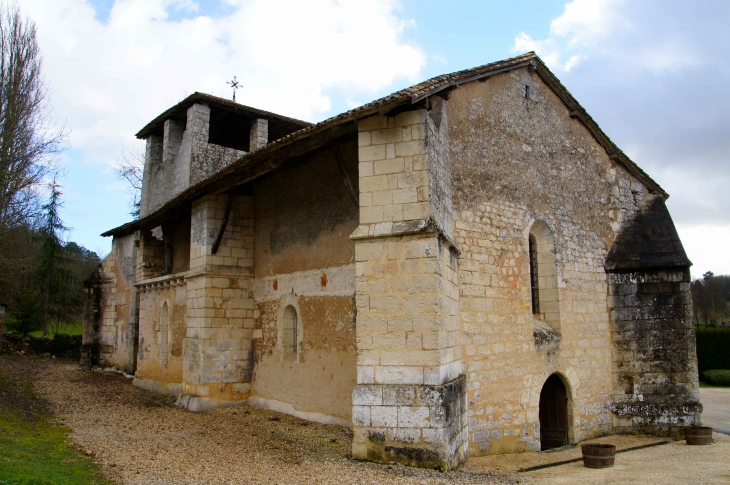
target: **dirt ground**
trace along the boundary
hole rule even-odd
[[[32,379],[35,393],[43,397],[61,422],[74,431],[68,438],[95,459],[104,475],[120,484],[392,484],[495,484],[674,483],[730,483],[730,436],[719,434],[713,446],[687,447],[682,441],[618,454],[615,467],[607,470],[586,469],[579,462],[523,473],[516,470],[541,464],[579,457],[578,446],[551,453],[532,453],[474,458],[462,469],[446,473],[400,466],[359,462],[348,459],[352,435],[347,428],[312,423],[289,416],[251,407],[223,408],[195,414],[175,407],[173,400],[132,386],[130,380],[116,374],[77,370],[76,363],[29,356],[0,356],[0,367],[7,389],[0,389],[0,397],[8,398],[18,392],[7,383],[21,376]],[[620,449],[655,443],[657,439],[613,436],[600,440],[615,442]],[[34,412],[38,412],[47,405],[34,405]]]

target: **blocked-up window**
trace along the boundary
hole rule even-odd
[[[167,302],[164,302],[160,313],[160,366],[163,368],[167,368],[168,362],[169,347],[168,343],[169,323],[169,311]]]
[[[295,308],[289,304],[284,310],[282,326],[282,348],[284,360],[291,361],[297,360],[297,336],[297,314]]]

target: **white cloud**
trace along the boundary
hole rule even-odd
[[[562,15],[552,21],[550,25],[550,34],[545,40],[536,40],[524,32],[520,33],[515,39],[512,49],[514,53],[521,53],[533,50],[553,69],[565,71],[569,71],[586,58],[585,52],[593,48],[609,35],[615,32],[620,26],[628,24],[619,14],[618,9],[624,2],[620,0],[574,0],[565,4],[565,9]],[[564,62],[561,59],[568,54],[568,60]]]
[[[730,227],[726,226],[709,224],[695,225],[677,224],[677,229],[688,256],[693,265],[691,269],[692,278],[700,278],[706,271],[711,271],[716,274],[730,274],[730,258],[717,257],[727,252],[727,242],[730,238]]]
[[[326,115],[332,105],[326,90],[334,88],[355,96],[372,96],[401,79],[416,82],[426,61],[426,54],[403,39],[406,31],[414,23],[397,17],[395,0],[377,0],[373,2],[314,0],[303,2],[292,0],[228,1],[233,7],[231,15],[218,18],[196,15],[199,6],[192,0],[116,0],[107,19],[103,22],[95,18],[96,11],[87,0],[23,0],[22,11],[36,22],[45,71],[53,96],[54,113],[72,130],[70,141],[72,147],[83,152],[86,159],[109,164],[132,139],[133,134],[156,115],[188,94],[198,90],[229,98],[231,92],[224,82],[236,74],[244,87],[236,95],[239,102],[295,117],[316,120]],[[187,13],[182,20],[170,21],[171,14],[181,10]]]
[[[640,65],[656,74],[668,71],[675,71],[698,63],[697,53],[689,47],[685,39],[679,34],[675,35],[669,30],[654,34],[654,39],[647,35],[642,40],[642,45],[632,45],[630,52],[623,52],[621,39],[646,31],[646,25],[632,19],[632,4],[622,0],[574,0],[565,4],[563,13],[550,22],[550,33],[546,39],[536,40],[523,31],[515,39],[511,50],[517,54],[533,50],[554,70],[568,72],[597,52],[607,55],[620,55],[623,63]]]
[[[616,10],[625,2],[622,0],[575,0],[565,5],[565,10],[562,15],[551,22],[550,31],[552,35],[566,38],[570,46],[578,46],[591,47],[604,38],[613,31],[622,23],[622,19]]]
[[[725,135],[730,121],[730,100],[718,95],[730,81],[730,67],[716,59],[725,59],[730,49],[730,41],[725,28],[730,18],[730,8],[726,2],[666,2],[662,0],[644,0],[640,2],[613,0],[575,0],[565,4],[564,12],[550,23],[550,33],[544,38],[533,39],[528,32],[521,32],[514,40],[513,49],[516,53],[534,49],[571,90],[610,137],[671,195],[667,203],[689,257],[694,262],[693,273],[696,277],[709,270],[719,274],[730,274],[730,253],[725,249],[730,235],[730,214],[727,210],[727,188],[730,184],[730,139]]]

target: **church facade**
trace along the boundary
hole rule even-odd
[[[665,205],[668,194],[613,143],[533,52],[518,57],[432,79],[314,125],[199,93],[193,94],[149,123],[136,135],[147,144],[140,218],[103,234],[113,237],[112,251],[88,282],[82,364],[114,368],[134,375],[135,385],[177,396],[179,405],[194,411],[217,406],[246,404],[266,407],[307,419],[353,427],[353,458],[450,469],[475,455],[545,449],[613,433],[679,434],[683,425],[698,423],[701,411],[691,308],[689,263]]]

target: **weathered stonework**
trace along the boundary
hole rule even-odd
[[[451,227],[450,210],[442,210],[443,204],[450,205],[449,183],[435,178],[449,173],[448,145],[438,127],[446,129],[443,111],[435,115],[440,124],[436,125],[424,109],[388,117],[371,117],[359,123],[360,195],[360,225],[351,237],[355,240],[357,303],[358,385],[353,392],[353,421],[354,425],[353,458],[424,464],[446,470],[458,466],[467,456],[464,365],[459,345],[460,339],[457,252],[443,226]],[[429,401],[425,396],[443,396]],[[444,404],[443,395],[453,400]],[[438,200],[432,200],[431,194],[438,195]]]
[[[682,436],[684,426],[698,424],[702,407],[699,401],[698,377],[692,304],[689,289],[690,280],[689,263],[663,200],[652,199],[639,211],[627,218],[606,261],[609,286],[608,305],[612,315],[611,330],[614,350],[613,355],[615,393],[612,408],[615,415],[614,431],[632,433],[636,431],[652,434]]]
[[[615,433],[678,434],[682,426],[699,422],[699,398],[687,259],[663,201],[668,195],[617,148],[533,53],[518,58],[435,78],[313,126],[196,92],[148,124],[138,136],[147,140],[141,219],[112,230],[114,248],[88,283],[83,363],[135,372],[135,385],[179,396],[178,404],[192,410],[247,403],[327,423],[353,426],[353,458],[447,469],[458,467],[471,455],[533,451]]]

